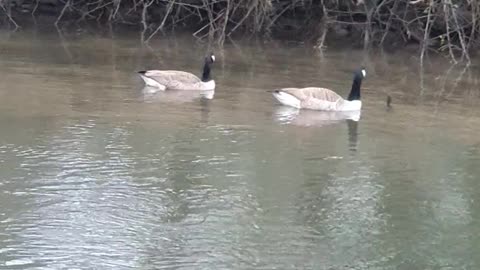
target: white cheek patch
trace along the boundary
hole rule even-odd
[[[362,69],[362,73],[363,77],[366,77],[366,73],[367,74],[365,69]]]
[[[215,62],[215,56],[213,55],[211,56],[212,62]]]

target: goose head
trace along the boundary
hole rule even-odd
[[[363,66],[361,66],[358,70],[354,72],[354,74],[355,78],[359,79],[363,79],[366,78],[367,72],[365,67]]]
[[[366,76],[367,73],[365,67],[362,66],[362,67],[355,71],[354,74],[352,86],[350,93],[347,99],[348,101],[359,100],[360,100],[361,95],[360,91],[362,81]]]
[[[354,71],[353,74],[353,80],[357,82],[361,82],[362,80],[366,78],[367,74],[365,67],[361,66],[361,67]]]
[[[201,80],[204,82],[207,82],[211,80],[211,69],[210,65],[214,63],[215,61],[215,57],[213,53],[210,53],[209,55],[205,57],[205,63],[203,69],[202,76]]]
[[[211,64],[215,62],[216,60],[215,55],[212,53],[210,53],[205,59],[205,63]]]

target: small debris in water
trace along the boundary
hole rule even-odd
[[[324,157],[323,160],[331,160],[331,159],[335,160],[339,159],[343,159],[343,157],[339,156],[327,156],[329,157]]]

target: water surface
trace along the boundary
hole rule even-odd
[[[212,73],[218,85],[214,95],[207,98],[191,92],[152,93],[142,90],[143,84],[134,71],[149,68],[175,68],[199,74],[203,55],[212,49],[181,35],[154,41],[150,48],[140,46],[137,37],[118,35],[112,38],[84,34],[73,38],[61,38],[56,34],[18,33],[5,36],[0,43],[0,127],[0,269],[375,269],[479,269],[480,263],[477,254],[480,247],[480,167],[480,118],[477,68],[452,67],[444,58],[432,56],[421,70],[417,54],[327,50],[323,56],[300,44],[249,42],[226,44],[225,50],[216,50],[217,60]],[[325,86],[346,97],[351,83],[352,71],[363,64],[369,70],[362,94],[364,107],[359,121],[339,119],[334,115],[307,111],[300,112],[278,105],[266,90],[291,86]],[[385,105],[387,95],[393,96],[393,108],[388,111]]]

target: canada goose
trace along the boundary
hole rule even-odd
[[[352,111],[361,110],[362,105],[360,91],[362,81],[366,76],[366,71],[363,67],[354,73],[353,84],[347,100],[343,99],[340,95],[329,89],[312,87],[302,88],[285,88],[272,91],[275,98],[282,104],[300,109],[306,109],[328,111]]]
[[[161,90],[215,90],[215,81],[211,77],[211,69],[210,65],[215,62],[215,56],[211,54],[205,58],[205,60],[201,79],[191,73],[182,71],[172,70],[154,70],[140,71],[138,72],[145,83],[148,86],[154,87]]]

